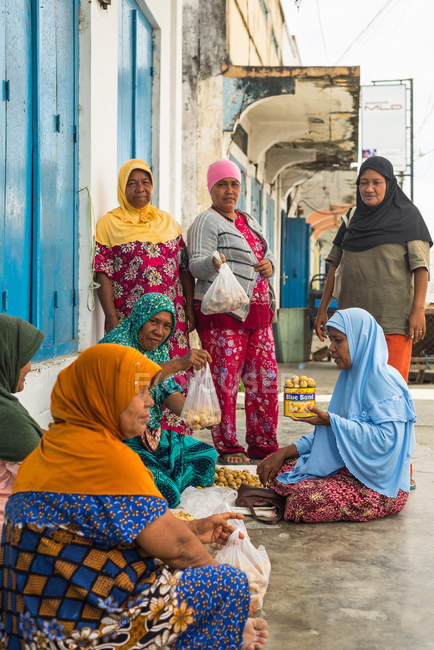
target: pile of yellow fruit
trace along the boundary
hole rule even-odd
[[[314,378],[309,378],[305,376],[301,375],[300,376],[294,375],[293,377],[286,379],[285,384],[285,388],[314,388],[316,385]]]
[[[225,467],[220,467],[216,469],[215,476],[215,485],[218,485],[232,488],[236,490],[240,487],[241,484],[246,484],[250,486],[260,486],[261,484],[258,476],[251,473],[247,470],[238,470]]]

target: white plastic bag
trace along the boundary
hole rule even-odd
[[[239,310],[248,305],[250,301],[245,291],[233,273],[229,265],[226,262],[221,265],[216,277],[202,299],[201,308],[202,313],[206,314],[223,313],[235,313]],[[220,260],[219,253],[216,251],[213,256]]]
[[[231,535],[225,546],[219,551],[215,557],[216,561],[221,564],[225,563],[240,569],[246,573],[249,584],[251,599],[251,605],[255,610],[262,607],[265,594],[267,590],[271,571],[271,563],[265,547],[262,545],[257,548],[254,546],[249,537],[243,520],[230,520],[231,525],[235,526],[235,530]],[[245,536],[243,540],[239,536],[240,529]]]
[[[227,487],[219,486],[213,486],[201,489],[189,486],[182,492],[180,502],[178,508],[197,518],[207,517],[211,515],[231,511],[237,497],[237,491]]]
[[[190,381],[188,389],[188,393],[182,410],[181,415],[187,425],[194,429],[201,429],[218,424],[221,420],[221,412],[211,373],[208,362],[205,367],[196,372]]]

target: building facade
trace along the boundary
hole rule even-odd
[[[92,256],[95,221],[117,203],[117,174],[119,166],[125,159],[136,156],[148,160],[155,173],[154,201],[181,221],[182,149],[182,93],[181,70],[182,46],[182,5],[175,0],[118,0],[114,2],[67,0],[5,0],[0,10],[1,41],[6,44],[0,53],[0,66],[3,76],[0,110],[0,144],[2,151],[0,166],[0,218],[1,312],[26,318],[45,332],[45,339],[20,398],[43,426],[49,421],[49,401],[51,388],[60,369],[71,362],[77,352],[96,342],[102,334],[102,317],[93,288]]]
[[[44,331],[45,339],[20,399],[44,427],[49,420],[49,393],[59,370],[103,334],[103,319],[94,288],[92,263],[95,221],[117,203],[117,175],[120,164],[131,156],[145,159],[151,164],[155,178],[154,203],[171,213],[186,229],[210,201],[205,182],[207,166],[217,158],[230,157],[242,168],[243,184],[240,207],[250,212],[261,222],[278,261],[275,286],[281,308],[304,306],[309,271],[310,229],[307,211],[349,201],[349,190],[344,181],[357,152],[358,68],[302,68],[294,36],[285,21],[280,0],[114,0],[4,0],[0,12],[0,33],[5,46],[0,53],[0,66],[3,76],[0,112],[0,229],[1,312],[23,317]],[[321,187],[321,173],[334,178],[330,197]]]

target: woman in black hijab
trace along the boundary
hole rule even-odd
[[[380,156],[373,156],[362,163],[357,180],[357,207],[348,213],[337,233],[326,261],[330,263],[326,284],[315,324],[316,331],[320,339],[324,340],[328,306],[335,291],[335,272],[339,269],[340,288],[337,296],[339,308],[360,307],[371,313],[384,330],[389,351],[389,364],[395,367],[407,381],[411,357],[412,343],[423,339],[425,335],[425,303],[429,266],[429,249],[432,244],[432,239],[420,212],[399,187],[390,161]]]

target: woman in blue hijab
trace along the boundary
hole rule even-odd
[[[364,521],[397,513],[403,508],[407,500],[410,487],[410,458],[414,445],[415,410],[407,385],[398,371],[387,363],[388,351],[383,330],[368,312],[358,307],[337,311],[327,323],[331,354],[341,371],[327,412],[313,407],[315,416],[303,420],[316,426],[313,432],[267,458],[258,466],[258,473],[264,485],[269,484],[276,492],[286,497],[285,519],[292,521],[323,522],[343,520]]]

